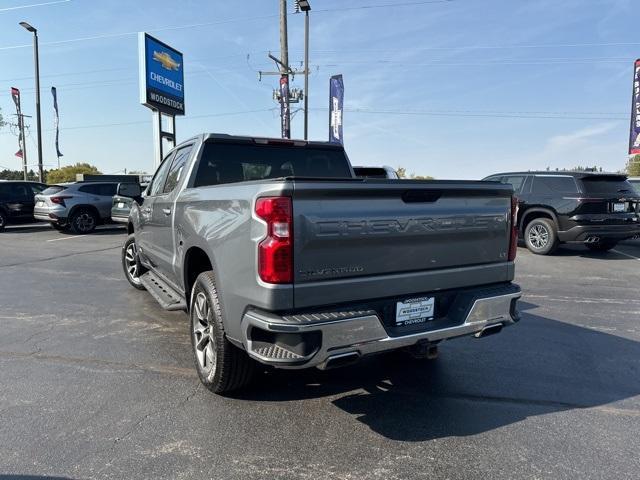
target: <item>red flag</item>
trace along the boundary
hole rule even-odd
[[[16,157],[23,158],[23,154],[22,150],[19,150],[19,151],[15,153],[15,155]]]

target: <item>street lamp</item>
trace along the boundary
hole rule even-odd
[[[23,22],[18,23],[29,32],[33,34],[34,55],[35,71],[36,109],[37,138],[38,156],[39,181],[43,182],[44,173],[43,170],[42,147],[41,117],[40,100],[40,89],[39,66],[38,37],[36,29],[28,23],[23,21]]]
[[[308,141],[308,102],[309,90],[308,86],[309,74],[309,13],[312,9],[308,0],[297,0],[296,5],[299,11],[305,12],[305,76],[304,99],[304,139]]]

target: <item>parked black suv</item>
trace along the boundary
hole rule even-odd
[[[34,206],[34,195],[43,191],[48,186],[40,183],[21,181],[0,181],[0,232],[9,223],[34,220],[33,216]]]
[[[520,234],[529,250],[534,253],[544,255],[552,253],[561,243],[582,243],[592,251],[607,251],[615,247],[619,241],[640,236],[640,218],[639,213],[640,197],[625,175],[576,172],[516,172],[496,174],[483,179],[487,181],[497,181],[511,184],[519,200],[518,226]]]

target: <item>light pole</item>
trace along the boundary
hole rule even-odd
[[[35,71],[36,109],[37,140],[38,154],[38,161],[39,181],[43,182],[44,173],[43,170],[42,147],[41,117],[40,100],[40,89],[39,66],[39,61],[38,40],[37,29],[32,26],[28,23],[23,21],[23,22],[18,23],[24,28],[33,34],[34,55]]]
[[[312,9],[308,0],[298,0],[297,3],[298,8],[305,13],[305,67],[304,106],[304,139],[308,141],[308,103],[309,87],[308,83],[309,77],[309,13]]]

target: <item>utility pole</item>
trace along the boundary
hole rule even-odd
[[[287,15],[287,0],[280,0],[280,45],[281,49],[280,68],[281,76],[280,80],[281,114],[281,132],[282,138],[291,138],[290,117],[289,86],[289,75],[288,46]]]
[[[308,116],[309,80],[309,13],[311,10],[311,6],[308,0],[296,0],[296,14],[301,11],[305,13],[304,54],[304,78],[305,82],[304,91],[304,139],[308,141]]]
[[[305,94],[302,90],[295,88],[291,89],[290,84],[289,77],[301,73],[299,70],[291,69],[289,65],[288,50],[287,17],[287,4],[286,0],[280,0],[280,45],[281,54],[279,59],[270,53],[267,55],[278,67],[278,71],[258,71],[260,82],[263,76],[279,76],[279,87],[273,91],[273,99],[277,101],[280,105],[281,113],[281,137],[287,139],[291,138],[291,113],[290,104],[300,102],[303,98]]]

